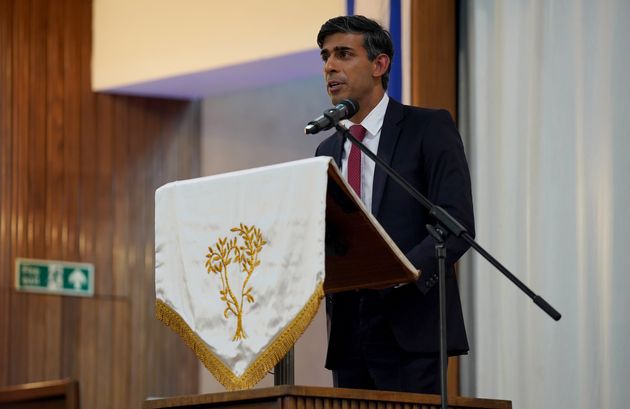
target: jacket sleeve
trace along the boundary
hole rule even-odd
[[[433,203],[443,208],[467,228],[469,234],[474,237],[474,222],[470,175],[462,141],[453,121],[448,111],[438,110],[423,131],[421,153],[427,185],[427,197]],[[437,284],[438,275],[435,254],[435,240],[429,235],[419,243],[410,249],[406,255],[413,264],[423,272],[416,284],[421,292],[426,293]],[[457,237],[449,236],[446,242],[447,254],[447,269],[451,270],[453,265],[468,249],[469,245]]]

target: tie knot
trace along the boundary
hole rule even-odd
[[[365,137],[366,133],[366,129],[361,125],[352,125],[349,130],[349,131],[355,138],[361,142],[362,142]]]

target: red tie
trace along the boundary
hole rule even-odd
[[[348,158],[347,181],[361,199],[361,150],[352,144]],[[366,134],[366,129],[361,125],[354,125],[350,127],[349,131],[358,141],[362,142]]]

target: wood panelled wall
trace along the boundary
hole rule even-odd
[[[411,92],[413,105],[434,108],[444,108],[449,110],[454,119],[457,120],[457,88],[458,84],[457,69],[457,7],[456,0],[413,0],[411,4],[411,46],[412,50],[411,61]]]
[[[457,123],[457,88],[458,84],[457,69],[457,31],[458,23],[456,0],[412,0],[411,6],[411,87],[412,105],[433,108],[443,108],[448,110]],[[450,396],[459,395],[459,362],[457,357],[449,358],[448,375],[448,392]]]
[[[143,398],[197,392],[197,360],[176,335],[154,318],[154,190],[169,181],[197,176],[199,171],[200,108],[198,103],[94,94],[90,87],[92,2],[87,0],[0,0],[0,386],[68,377],[78,379],[82,408],[140,408]],[[88,262],[95,264],[95,297],[86,298],[20,293],[13,290],[14,258],[23,257]]]

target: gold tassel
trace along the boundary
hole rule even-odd
[[[241,377],[236,376],[225,364],[208,349],[206,345],[181,317],[178,313],[161,300],[156,299],[156,317],[179,335],[194,352],[198,358],[220,383],[228,390],[249,389],[256,385],[286,354],[304,332],[318,311],[321,300],[324,296],[323,284],[320,283],[305,305],[289,324],[270,344],[246,370]]]

